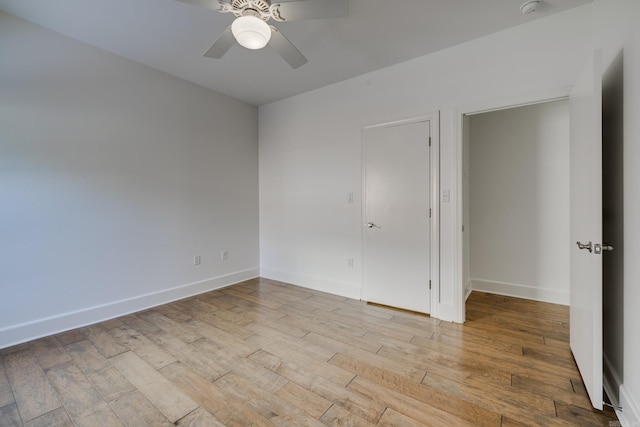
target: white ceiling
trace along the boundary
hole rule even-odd
[[[0,0],[1,10],[73,38],[242,100],[255,105],[264,104],[363,74],[556,13],[588,3],[592,0],[546,0],[538,12],[523,17],[518,7],[525,0],[348,0],[350,11],[349,18],[275,23],[286,37],[309,59],[308,63],[294,70],[268,47],[260,51],[250,51],[236,45],[219,60],[201,56],[233,20],[233,16],[172,0]]]

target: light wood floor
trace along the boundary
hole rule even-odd
[[[467,306],[467,324],[458,325],[262,279],[244,283],[85,328],[49,337],[0,351],[0,425],[5,426],[145,426],[244,426],[253,425],[324,426],[417,426],[607,425],[616,418],[612,411],[593,412],[568,346],[568,311],[566,307],[480,293],[471,294]]]

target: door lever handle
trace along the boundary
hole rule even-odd
[[[584,244],[578,241],[577,244],[577,245],[581,250],[586,249],[591,253],[593,251],[592,242],[590,241],[586,244]]]
[[[594,247],[594,253],[596,254],[600,254],[604,251],[613,251],[613,246],[612,246],[607,243],[603,243],[601,244],[595,244]]]
[[[372,222],[368,222],[370,223],[366,223],[365,226],[371,229],[372,228],[374,228],[381,229],[382,227],[375,224]]]

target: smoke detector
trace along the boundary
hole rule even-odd
[[[542,2],[541,0],[529,0],[527,1],[521,5],[520,9],[523,15],[526,15],[534,12],[541,6]]]

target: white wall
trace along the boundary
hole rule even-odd
[[[129,312],[249,278],[258,275],[258,183],[257,108],[54,33],[4,14],[0,14],[0,347]],[[219,252],[228,249],[229,261],[221,262]],[[193,256],[200,254],[202,265],[193,267]]]
[[[452,203],[440,203],[441,224],[440,303],[431,314],[449,320],[463,320],[460,260],[462,247],[457,235],[459,209],[457,188],[458,160],[462,156],[454,142],[459,131],[456,127],[455,112],[460,107],[566,87],[572,83],[591,49],[590,23],[591,7],[586,6],[540,20],[337,84],[264,106],[260,108],[260,219],[261,275],[358,298],[361,285],[361,128],[365,125],[419,116],[434,111],[441,112],[440,143],[441,190],[450,190]],[[346,205],[346,192],[356,192],[356,204]],[[346,262],[347,257],[355,258],[355,268],[349,269]]]
[[[469,233],[470,237],[470,275],[475,290],[569,305],[570,262],[569,239],[569,114],[568,101],[562,100],[474,115],[469,118],[470,151],[469,155],[470,211]]]

